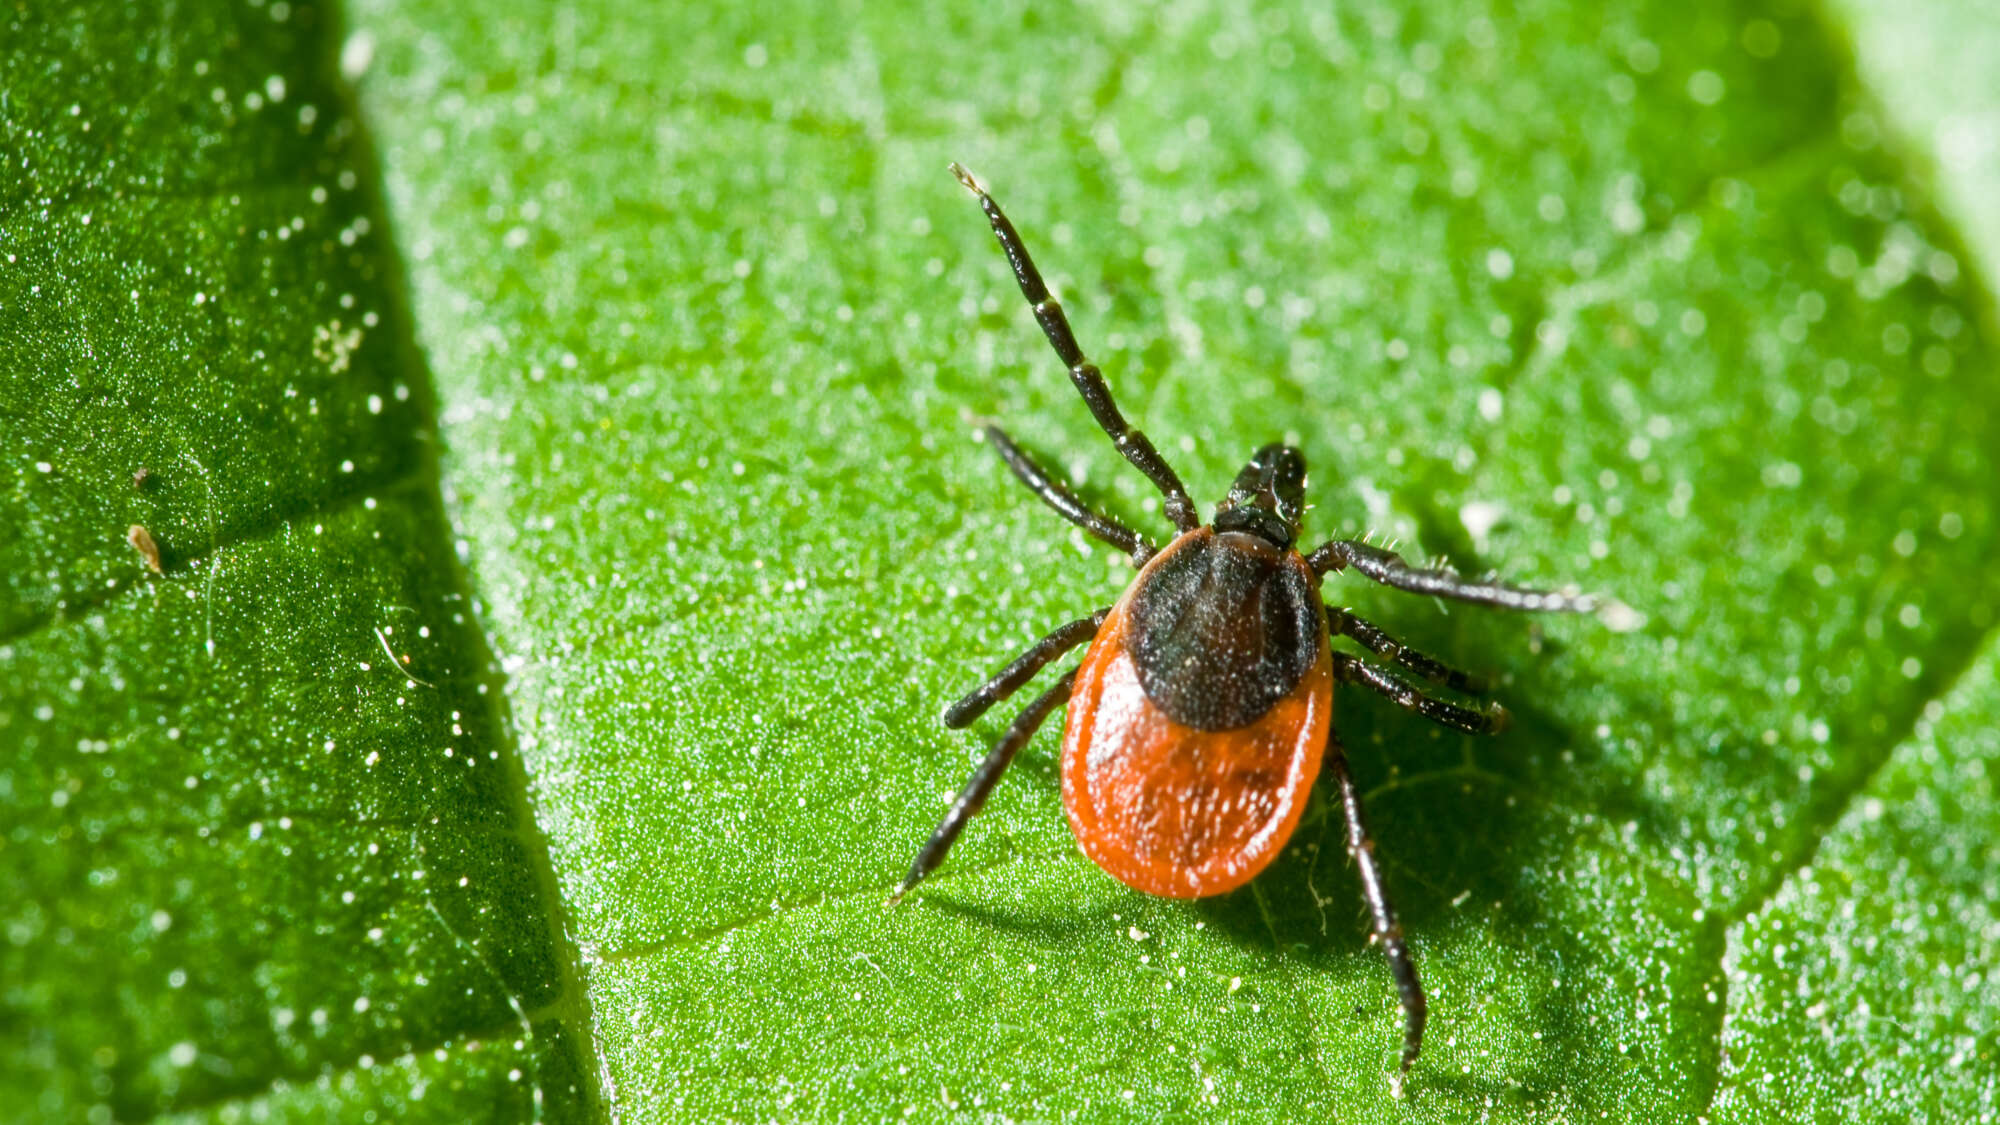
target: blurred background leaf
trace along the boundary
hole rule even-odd
[[[809,6],[791,12],[358,0],[339,31],[313,6],[246,4],[166,32],[140,17],[18,21],[8,65],[4,414],[8,466],[3,738],[27,732],[0,776],[9,810],[5,1027],[29,1046],[0,1076],[50,1114],[589,1116],[644,1120],[860,1117],[1790,1120],[1838,1114],[1960,1120],[1994,1112],[1995,911],[1994,398],[1991,206],[1977,190],[1979,101],[1924,97],[1887,7],[1478,5],[1405,10]],[[1132,894],[1077,857],[1056,798],[1053,730],[1034,743],[932,885],[893,914],[879,903],[1005,716],[947,736],[936,710],[1048,627],[1117,597],[1121,566],[1037,506],[970,435],[975,416],[999,417],[1109,509],[1158,529],[1157,502],[1096,433],[1022,307],[976,209],[943,170],[963,159],[1010,209],[1120,395],[1207,502],[1257,443],[1290,440],[1314,463],[1312,531],[1396,536],[1410,553],[1615,593],[1645,614],[1636,632],[1427,604],[1336,579],[1328,595],[1503,683],[1519,726],[1500,740],[1450,736],[1347,693],[1339,713],[1432,997],[1432,1034],[1402,1102],[1389,1093],[1399,1018],[1378,953],[1367,946],[1337,818],[1317,805],[1274,871],[1233,896],[1187,905]],[[135,521],[159,534],[168,573],[147,579],[123,537]],[[1939,57],[1976,95],[1981,54],[1972,36]],[[372,158],[335,86],[358,82]]]

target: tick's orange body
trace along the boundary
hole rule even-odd
[[[1320,771],[1329,730],[1332,695],[1331,653],[1323,618],[1315,614],[1310,663],[1294,684],[1247,724],[1224,730],[1206,730],[1176,719],[1146,692],[1131,644],[1133,607],[1139,593],[1184,551],[1218,542],[1215,532],[1206,527],[1179,538],[1146,565],[1100,627],[1078,672],[1068,706],[1061,765],[1062,796],[1070,824],[1084,852],[1103,870],[1138,890],[1166,897],[1193,898],[1232,891],[1259,873],[1280,853],[1297,823]],[[1319,583],[1300,554],[1265,549],[1274,567],[1289,569],[1310,589]],[[1212,664],[1183,669],[1180,675],[1230,675]],[[1246,551],[1262,546],[1236,535],[1227,549]]]

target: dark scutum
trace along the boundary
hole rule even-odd
[[[1209,732],[1236,729],[1253,723],[1296,687],[1318,656],[1322,613],[1310,574],[1284,553],[1251,534],[1210,532],[1190,535],[1142,579],[1129,607],[1129,642],[1141,685],[1149,699],[1177,723]]]

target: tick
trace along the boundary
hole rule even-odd
[[[1273,862],[1291,836],[1321,771],[1332,774],[1374,933],[1385,952],[1405,1018],[1400,1070],[1407,1073],[1419,1053],[1427,1012],[1426,996],[1389,895],[1348,761],[1331,721],[1335,684],[1359,685],[1443,726],[1475,734],[1495,733],[1508,723],[1500,706],[1470,707],[1429,693],[1384,664],[1459,693],[1483,694],[1484,681],[1408,647],[1377,626],[1321,599],[1325,576],[1345,569],[1403,591],[1516,610],[1589,612],[1597,603],[1585,594],[1531,590],[1411,565],[1394,552],[1357,540],[1334,539],[1305,554],[1298,549],[1306,470],[1300,451],[1277,442],[1257,449],[1206,526],[1201,523],[1183,483],[1146,436],[1123,418],[1100,371],[1084,357],[1060,304],[1052,297],[1016,230],[978,180],[956,163],[953,174],[977,198],[1039,324],[1095,419],[1125,458],[1159,488],[1176,535],[1163,547],[1087,505],[994,425],[983,433],[1017,477],[1069,522],[1127,554],[1138,573],[1118,602],[1054,630],[942,714],[947,728],[965,728],[1065,654],[1088,642],[1083,660],[1027,705],[983,759],[890,897],[893,904],[936,868],[1021,749],[1053,710],[1067,704],[1060,773],[1066,815],[1084,854],[1112,876],[1142,892],[1179,899],[1218,895],[1242,886]],[[1347,638],[1376,660],[1332,648],[1334,637]]]

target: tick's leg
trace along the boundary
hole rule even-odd
[[[1027,743],[1050,712],[1068,700],[1077,671],[1073,668],[1060,681],[1021,712],[976,769],[935,830],[920,850],[907,874],[889,896],[888,905],[894,905],[912,888],[940,864],[969,819],[980,811],[993,788],[1023,745]]]
[[[1406,1074],[1418,1056],[1427,1016],[1427,1001],[1394,908],[1388,898],[1373,841],[1366,824],[1361,800],[1342,747],[1330,737],[1324,760],[1339,786],[1351,853],[1357,864],[1364,896],[1372,918],[1373,938],[1383,946],[1406,1021],[1400,1069]]]
[[[1335,652],[1332,656],[1334,678],[1339,682],[1359,684],[1376,692],[1434,722],[1466,732],[1478,734],[1494,733],[1505,728],[1510,721],[1506,711],[1494,704],[1482,710],[1469,709],[1426,694],[1414,686],[1363,660],[1345,653]]]
[[[1156,551],[1154,545],[1134,531],[1090,508],[1061,482],[1050,475],[1026,453],[997,425],[986,425],[983,432],[1015,475],[1068,521],[1130,555],[1135,567],[1144,565]]]
[[[1328,605],[1327,612],[1330,630],[1333,635],[1350,637],[1374,653],[1426,678],[1456,690],[1469,693],[1484,693],[1490,686],[1484,678],[1451,667],[1433,657],[1405,646],[1383,630],[1343,609]]]
[[[995,201],[969,172],[955,162],[950,168],[961,184],[976,196],[1048,341],[1068,368],[1071,378],[1096,420],[1123,455],[1163,492],[1165,513],[1181,533],[1193,530],[1201,524],[1182,482],[1142,432],[1130,426],[1119,411],[1100,370],[1087,361],[1059,303],[1050,294],[1019,235]]]
[[[1593,612],[1599,606],[1597,597],[1574,592],[1555,592],[1524,589],[1497,582],[1468,580],[1448,568],[1416,568],[1392,551],[1353,540],[1333,540],[1313,551],[1307,560],[1316,574],[1322,575],[1350,567],[1380,584],[1407,591],[1518,610]]]
[[[1004,700],[1028,682],[1048,664],[1094,636],[1111,610],[1107,606],[1089,617],[1077,619],[1057,628],[1011,662],[977,689],[946,709],[941,718],[946,728],[959,729],[968,726],[995,704]]]

